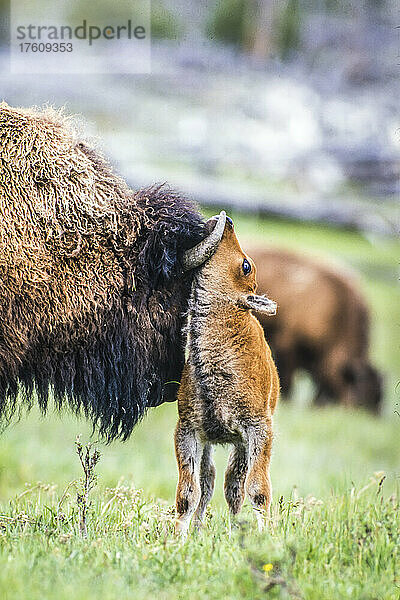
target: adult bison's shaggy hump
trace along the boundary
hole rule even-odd
[[[3,103],[0,107],[0,414],[4,425],[22,405],[30,408],[36,396],[42,412],[46,410],[50,391],[58,408],[67,403],[75,412],[84,413],[107,439],[127,438],[147,407],[154,406],[174,397],[175,387],[172,382],[179,379],[184,361],[181,340],[182,321],[192,280],[190,268],[199,265],[215,248],[218,240],[207,235],[202,219],[192,203],[161,187],[133,192],[112,170],[105,160],[82,141],[67,119],[53,110],[14,109]]]

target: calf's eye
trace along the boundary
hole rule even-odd
[[[248,260],[244,258],[242,266],[243,272],[246,276],[247,275],[251,272],[251,266]]]

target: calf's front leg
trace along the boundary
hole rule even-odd
[[[246,491],[256,515],[259,531],[263,531],[266,518],[269,514],[272,495],[272,489],[269,471],[272,445],[272,422],[268,421],[265,430],[257,431],[252,432],[249,438],[249,451],[250,467],[246,482]]]
[[[195,431],[188,425],[179,420],[175,432],[175,449],[178,467],[179,476],[176,494],[176,513],[175,532],[180,534],[182,537],[186,537],[192,516],[198,506],[201,494],[200,479],[200,463],[203,450],[203,445]]]

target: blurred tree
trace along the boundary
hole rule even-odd
[[[291,53],[299,48],[300,42],[300,13],[299,0],[221,0],[212,13],[207,25],[207,33],[210,38],[233,45],[258,57],[265,58],[269,55],[276,53],[287,59]]]
[[[127,19],[127,15],[131,15],[131,18],[140,20],[141,16],[147,13],[147,10],[150,5],[151,32],[153,38],[162,38],[175,39],[180,37],[182,33],[182,25],[175,14],[165,6],[164,0],[154,0],[149,4],[148,0],[119,0],[115,3],[108,0],[97,0],[94,2],[91,0],[75,0],[70,10],[69,16],[74,19],[80,21],[84,18],[95,23],[100,16],[102,21],[111,23],[118,22],[122,23]]]
[[[178,39],[182,36],[184,28],[181,21],[178,19],[176,14],[166,8],[165,4],[160,0],[153,0],[151,7],[151,33],[153,38],[164,39]]]
[[[0,46],[6,45],[8,43],[10,34],[9,28],[9,24],[10,4],[9,0],[0,0]]]
[[[256,56],[262,58],[266,58],[268,55],[273,54],[276,47],[276,42],[275,27],[281,8],[283,1],[279,2],[276,0],[258,0],[256,3],[256,13],[257,17],[254,22],[254,30],[252,38],[252,44],[249,50]]]
[[[248,1],[244,0],[220,0],[209,20],[206,27],[208,36],[215,40],[227,43],[242,48],[245,46],[246,36],[246,29],[249,27],[246,21],[248,17],[248,5],[253,4],[253,0]]]
[[[67,5],[65,9],[69,19],[73,21],[80,22],[85,19],[95,25],[100,20],[105,23],[124,23],[128,17],[134,20],[139,19],[146,14],[147,4],[146,0],[136,0],[133,2],[130,0],[119,0],[116,2],[111,2],[108,0],[96,0],[96,3],[91,0],[76,0]],[[33,0],[36,4],[38,0]]]
[[[287,0],[285,3],[286,5],[281,12],[278,18],[277,27],[277,46],[280,57],[284,60],[289,58],[300,49],[301,9],[300,10],[299,0]]]

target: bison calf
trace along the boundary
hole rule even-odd
[[[202,521],[206,507],[213,493],[215,470],[212,460],[212,444],[233,444],[225,477],[225,496],[232,515],[236,515],[241,509],[246,491],[256,512],[260,530],[271,501],[271,486],[269,472],[272,438],[272,416],[278,399],[279,387],[278,375],[261,327],[251,312],[251,308],[267,315],[275,314],[276,304],[264,296],[256,296],[256,276],[254,263],[242,250],[234,233],[232,221],[223,214],[208,221],[207,228],[225,226],[223,237],[215,253],[198,272],[193,283],[188,312],[186,361],[178,394],[178,406],[179,418],[175,434],[175,446],[179,475],[176,498],[176,531],[186,535],[193,513],[198,524]]]

